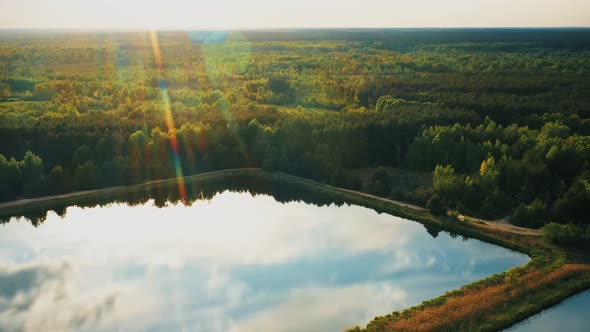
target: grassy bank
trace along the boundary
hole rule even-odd
[[[184,184],[194,191],[215,181],[244,178],[296,186],[326,195],[335,201],[366,206],[382,212],[417,221],[428,227],[478,239],[528,254],[532,259],[528,264],[483,279],[411,308],[376,318],[364,329],[356,328],[350,331],[405,331],[428,330],[451,331],[495,331],[508,327],[557,303],[576,293],[590,288],[590,268],[588,255],[547,244],[540,237],[526,236],[485,228],[477,223],[465,222],[450,218],[437,218],[422,210],[409,208],[384,199],[327,185],[277,172],[266,172],[259,169],[235,169],[201,174],[184,178]],[[74,205],[106,203],[131,197],[136,193],[162,189],[170,184],[173,188],[178,179],[169,179],[125,187],[120,187],[5,203],[0,205],[0,218],[6,219],[10,216],[23,215]]]

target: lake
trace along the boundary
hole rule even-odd
[[[183,204],[179,202],[145,198],[131,203],[120,200],[87,207],[70,206],[43,213],[41,220],[14,216],[0,228],[0,330],[64,331],[340,331],[348,327],[366,325],[372,318],[415,305],[471,282],[528,262],[528,256],[493,245],[433,229],[427,229],[421,224],[360,206],[337,202],[277,198],[274,194],[254,194],[240,190],[222,190]]]
[[[585,291],[566,300],[556,306],[543,311],[539,314],[532,317],[506,330],[512,332],[533,332],[556,331],[579,332],[584,332],[589,330],[590,323],[590,319],[587,312],[590,307],[590,291]]]

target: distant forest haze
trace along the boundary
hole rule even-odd
[[[589,221],[586,209],[590,204],[590,30],[586,29],[352,29],[275,31],[111,33],[0,31],[0,200],[4,201],[169,178],[228,168],[257,167],[289,173],[338,186],[363,190],[425,205],[429,203],[486,218],[510,217],[514,224],[536,227],[555,221],[583,234]],[[391,179],[381,170],[365,184],[352,169],[382,166],[433,172],[433,185],[406,192],[391,192]]]

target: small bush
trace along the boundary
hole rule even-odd
[[[402,201],[405,199],[405,195],[404,192],[398,189],[397,189],[392,192],[391,197],[392,199]]]
[[[546,222],[548,213],[546,206],[539,200],[537,199],[530,205],[522,204],[516,208],[511,220],[513,224],[521,226],[537,228],[541,226]]]
[[[462,202],[458,202],[455,209],[459,214],[463,214],[467,213],[467,210]]]
[[[464,221],[459,218],[459,214],[460,215],[457,211],[453,211],[449,213],[449,215],[450,219],[454,221],[459,222]]]
[[[510,283],[513,283],[517,281],[520,277],[520,271],[522,271],[518,268],[510,268],[505,274],[505,280]]]
[[[568,224],[564,225],[552,222],[553,223],[549,223],[542,227],[540,231],[545,239],[553,243],[560,244],[575,244],[588,243],[590,239],[588,236],[590,233],[590,228],[585,230],[582,228],[573,224]]]
[[[426,207],[430,210],[431,214],[436,215],[443,215],[446,213],[446,209],[442,201],[442,200],[438,194],[434,194],[428,201]]]
[[[425,206],[428,201],[432,196],[434,193],[433,189],[422,186],[419,186],[415,191],[409,192],[406,195],[406,200],[410,202],[424,206]]]

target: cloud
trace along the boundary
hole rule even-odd
[[[260,311],[238,322],[228,331],[235,332],[264,331],[287,332],[306,331],[310,332],[317,331],[338,331],[368,322],[375,316],[385,314],[396,308],[402,308],[408,305],[407,296],[405,292],[389,283],[373,283],[369,284],[357,284],[341,287],[329,288],[311,287],[295,290],[286,295],[283,302],[266,310]]]
[[[217,264],[276,264],[330,250],[357,253],[405,246],[414,237],[424,232],[419,224],[359,206],[350,206],[345,209],[333,205],[318,207],[299,202],[279,204],[270,196],[253,197],[249,194],[226,192],[208,201],[197,201],[190,208],[181,204],[160,209],[151,201],[144,205],[130,207],[124,204],[113,204],[107,208],[90,208],[68,207],[64,221],[53,212],[49,213],[46,222],[36,228],[21,222],[11,222],[5,226],[6,238],[12,245],[0,249],[0,256],[3,251],[14,250],[10,255],[26,252],[30,255],[52,256],[57,254],[70,253],[108,262],[129,260],[155,266],[182,267],[186,261],[197,259],[213,261]]]
[[[119,299],[124,297],[128,299],[131,294],[139,295],[138,289],[133,289],[126,285],[110,285],[106,284],[90,285],[83,279],[87,276],[73,268],[71,262],[61,261],[45,261],[19,267],[11,267],[4,262],[0,262],[0,331],[61,331],[82,330],[91,327],[95,330],[126,318],[145,314],[147,310],[151,310],[149,293],[140,295],[145,299],[139,307],[136,302],[133,306],[128,307],[125,299],[120,303]]]
[[[189,207],[182,205],[157,208],[153,201],[133,207],[115,203],[107,208],[68,208],[64,219],[50,212],[46,222],[35,228],[28,223],[11,221],[0,232],[0,315],[0,330],[19,331],[109,331],[120,327],[128,331],[151,329],[167,330],[227,331],[232,328],[241,330],[339,330],[348,326],[365,323],[372,318],[440,294],[464,283],[524,262],[523,255],[510,254],[504,249],[472,240],[465,242],[453,239],[445,232],[433,240],[420,224],[357,206],[314,206],[299,202],[280,204],[271,197],[226,192],[208,201],[198,201]]]

